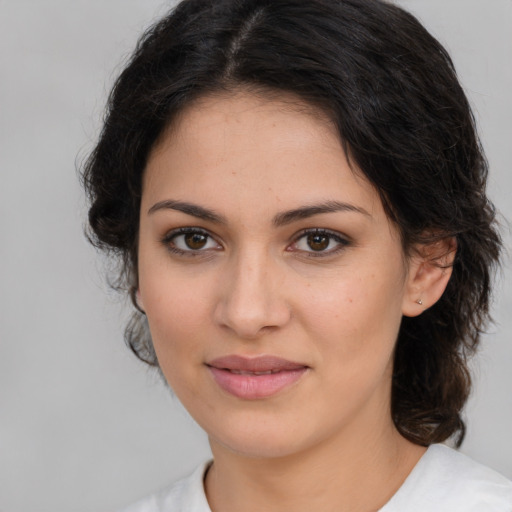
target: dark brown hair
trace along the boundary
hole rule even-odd
[[[471,387],[466,358],[475,350],[488,317],[492,271],[500,252],[500,238],[495,227],[495,212],[485,193],[488,166],[479,142],[472,113],[447,52],[412,15],[394,5],[380,0],[184,0],[172,12],[146,32],[110,94],[104,127],[98,143],[84,167],[83,178],[91,204],[89,215],[91,241],[118,256],[121,263],[119,284],[134,296],[137,286],[137,240],[142,177],[148,155],[160,134],[184,107],[205,94],[248,87],[256,91],[287,92],[327,114],[335,124],[345,148],[354,163],[379,192],[387,213],[401,231],[405,252],[414,244],[455,236],[457,247],[452,276],[442,299],[418,317],[403,319],[396,346],[392,394],[392,415],[399,432],[415,443],[427,445],[455,436],[459,445],[465,433],[461,413]],[[136,311],[126,331],[126,341],[137,355],[151,365],[158,366],[144,316]]]

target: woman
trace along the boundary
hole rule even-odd
[[[121,256],[121,285],[128,288],[137,311],[126,331],[128,344],[141,359],[157,367],[190,413],[208,434],[214,458],[192,476],[128,509],[132,511],[330,510],[343,511],[511,510],[512,482],[438,443],[451,439],[459,446],[465,433],[461,413],[471,385],[466,360],[476,348],[488,317],[490,281],[501,250],[492,207],[485,194],[487,166],[476,134],[472,114],[447,53],[412,16],[397,7],[378,0],[217,0],[186,0],[145,34],[111,94],[104,130],[83,174],[90,198],[91,240]]]

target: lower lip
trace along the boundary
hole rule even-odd
[[[308,369],[304,367],[292,370],[286,370],[271,374],[259,375],[246,375],[236,374],[224,369],[220,369],[213,367],[208,367],[216,382],[223,390],[241,399],[252,400],[266,398],[274,395],[298,381],[304,374]]]

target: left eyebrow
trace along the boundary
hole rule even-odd
[[[170,200],[159,201],[148,210],[148,215],[160,210],[170,209],[173,210],[180,211],[186,214],[208,221],[219,224],[227,224],[226,219],[221,215],[210,209],[188,202],[168,199]]]
[[[302,219],[308,218],[312,216],[326,213],[345,212],[354,212],[362,214],[369,217],[372,217],[365,209],[351,204],[337,201],[326,201],[326,202],[314,205],[308,205],[277,214],[273,220],[274,227],[280,227]]]

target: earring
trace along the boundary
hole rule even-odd
[[[417,304],[422,305],[423,305],[423,301],[420,299],[419,298],[416,302]]]

